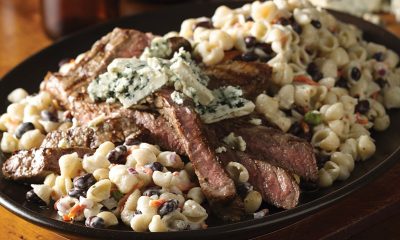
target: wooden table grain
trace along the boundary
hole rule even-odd
[[[367,239],[400,239],[400,161],[388,171],[369,184],[332,205],[285,228],[256,239],[294,239],[298,240],[321,239],[352,239],[356,240]],[[48,38],[42,30],[39,9],[39,0],[0,0],[0,77],[30,55],[51,44],[52,40]],[[0,239],[6,239],[10,240],[19,239],[33,240],[44,239],[65,240],[66,238],[51,231],[32,224],[18,217],[0,206]],[[151,9],[155,7],[148,4],[140,4],[126,0],[122,2],[124,14],[132,13],[146,9]],[[392,16],[386,15],[384,19],[390,31],[400,36],[400,24],[395,24]]]

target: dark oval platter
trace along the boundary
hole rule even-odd
[[[316,211],[333,203],[376,178],[395,163],[400,155],[400,111],[389,111],[392,123],[387,131],[372,134],[376,140],[377,150],[374,156],[366,161],[357,163],[355,169],[350,178],[345,181],[335,183],[332,187],[312,192],[306,192],[302,193],[299,206],[293,209],[284,211],[278,211],[262,219],[249,220],[236,223],[211,225],[208,229],[203,230],[163,233],[136,233],[120,226],[114,229],[98,229],[88,228],[81,224],[71,224],[58,220],[55,211],[50,208],[43,209],[25,202],[25,193],[30,188],[26,185],[4,180],[0,175],[0,204],[19,216],[33,223],[53,230],[65,235],[93,238],[122,239],[213,239],[223,236],[224,238],[245,239],[268,233],[288,225]],[[155,12],[122,18],[96,26],[65,38],[25,60],[6,75],[5,75],[0,83],[0,111],[4,112],[8,104],[6,99],[9,92],[18,87],[23,87],[32,93],[37,92],[40,83],[47,71],[56,71],[58,67],[58,62],[62,59],[75,57],[80,53],[88,50],[93,43],[115,27],[130,28],[161,34],[180,28],[180,24],[184,19],[203,16],[211,16],[217,7],[225,2],[199,5],[193,4],[179,5]],[[400,42],[397,37],[377,26],[346,14],[334,12],[333,13],[339,20],[356,25],[363,30],[365,39],[382,44],[400,54]],[[224,3],[233,7],[239,7],[241,3]]]

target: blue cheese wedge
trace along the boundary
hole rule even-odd
[[[101,75],[88,86],[88,91],[91,98],[96,101],[101,100],[105,100],[109,103],[119,100],[124,107],[127,108],[137,104],[141,100],[150,95],[168,83],[169,79],[167,72],[163,71],[163,61],[153,58],[149,58],[146,62],[135,58],[130,59],[116,59],[107,67],[107,72]]]
[[[192,69],[189,64],[182,59],[178,59],[177,61],[172,64],[170,68],[172,72],[176,74],[179,80],[180,84],[182,88],[181,91],[186,95],[194,99],[194,101],[199,103],[203,105],[207,105],[211,103],[215,98],[211,90],[210,90],[205,86],[198,81],[198,76]]]
[[[213,90],[213,94],[215,97],[214,101],[207,106],[201,105],[196,106],[196,109],[204,123],[211,123],[220,121],[224,119],[232,118],[247,115],[253,112],[255,108],[254,103],[246,99],[242,98],[242,90],[239,88],[231,86],[228,86]]]
[[[253,102],[247,100],[242,97],[242,91],[240,88],[229,86],[213,90],[208,89],[207,86],[209,79],[201,70],[199,66],[191,59],[191,55],[182,48],[170,60],[159,57],[152,57],[148,54],[142,55],[140,59],[134,58],[119,58],[114,60],[107,68],[107,72],[101,75],[88,85],[89,96],[95,101],[104,101],[111,103],[118,101],[126,108],[140,104],[142,100],[161,88],[166,85],[175,87],[175,90],[171,95],[172,100],[178,104],[182,104],[185,97],[192,98],[197,111],[204,123],[211,123],[220,121],[224,119],[232,118],[247,115],[254,111],[255,106]],[[164,45],[160,39],[158,45],[154,42],[153,47],[160,47]],[[155,55],[156,48],[152,50]]]

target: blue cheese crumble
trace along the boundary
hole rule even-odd
[[[238,117],[242,116],[247,115],[254,111],[255,106],[254,103],[242,97],[243,93],[240,88],[231,86],[223,87],[213,90],[213,94],[216,98],[208,105],[196,105],[196,110],[200,115],[204,123],[211,123],[220,121],[224,119]]]
[[[107,67],[107,72],[101,75],[88,85],[89,96],[95,101],[99,101],[104,100],[109,103],[113,103],[118,99],[124,107],[127,108],[139,103],[138,102],[159,89],[167,83],[169,78],[166,72],[162,70],[164,64],[162,59],[152,58],[147,59],[147,61],[143,61],[136,58],[120,58],[115,60]]]
[[[247,100],[242,97],[243,93],[241,89],[233,86],[228,86],[213,90],[207,88],[209,78],[192,59],[190,53],[181,48],[170,60],[161,58],[167,54],[171,54],[165,49],[166,43],[162,38],[153,41],[150,47],[146,49],[140,58],[120,58],[113,60],[107,68],[107,72],[102,74],[89,84],[88,89],[89,95],[93,101],[105,101],[108,103],[113,103],[118,101],[126,108],[133,107],[141,103],[143,99],[152,94],[164,86],[173,86],[175,90],[171,95],[172,100],[178,104],[183,104],[184,97],[192,98],[195,105],[195,109],[205,123],[211,123],[220,121],[224,119],[247,115],[254,111],[255,106],[253,102]]]
[[[140,58],[143,60],[144,60],[150,57],[165,58],[169,57],[172,53],[172,51],[168,44],[167,40],[165,38],[161,37],[155,37],[152,41],[149,47],[146,47],[142,54]]]

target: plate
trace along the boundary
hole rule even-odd
[[[54,210],[38,207],[25,202],[25,194],[29,186],[4,180],[0,175],[0,204],[17,215],[33,223],[66,235],[96,238],[119,239],[123,238],[140,239],[212,239],[220,237],[248,238],[268,233],[293,223],[301,218],[333,203],[376,178],[391,166],[400,156],[400,111],[389,111],[392,123],[387,131],[373,134],[377,144],[377,151],[372,158],[364,162],[357,163],[354,171],[348,180],[335,183],[332,187],[318,191],[302,193],[299,206],[291,210],[279,211],[263,219],[249,220],[230,224],[211,226],[205,230],[164,233],[136,233],[121,226],[115,229],[99,229],[87,228],[80,224],[72,224],[56,220],[56,214]],[[203,16],[211,16],[217,7],[224,2],[200,5],[190,4],[175,6],[160,11],[122,18],[96,26],[65,38],[27,59],[7,74],[0,83],[0,111],[4,112],[8,104],[6,99],[9,92],[18,87],[23,87],[32,93],[37,91],[40,83],[47,71],[57,71],[59,60],[75,57],[80,53],[89,49],[93,43],[115,27],[130,28],[162,34],[178,28],[184,19]],[[337,12],[331,12],[339,19],[345,22],[354,24],[363,30],[365,39],[382,44],[400,54],[400,40],[395,36],[377,26],[346,14]],[[232,7],[239,7],[242,3],[225,3]]]

